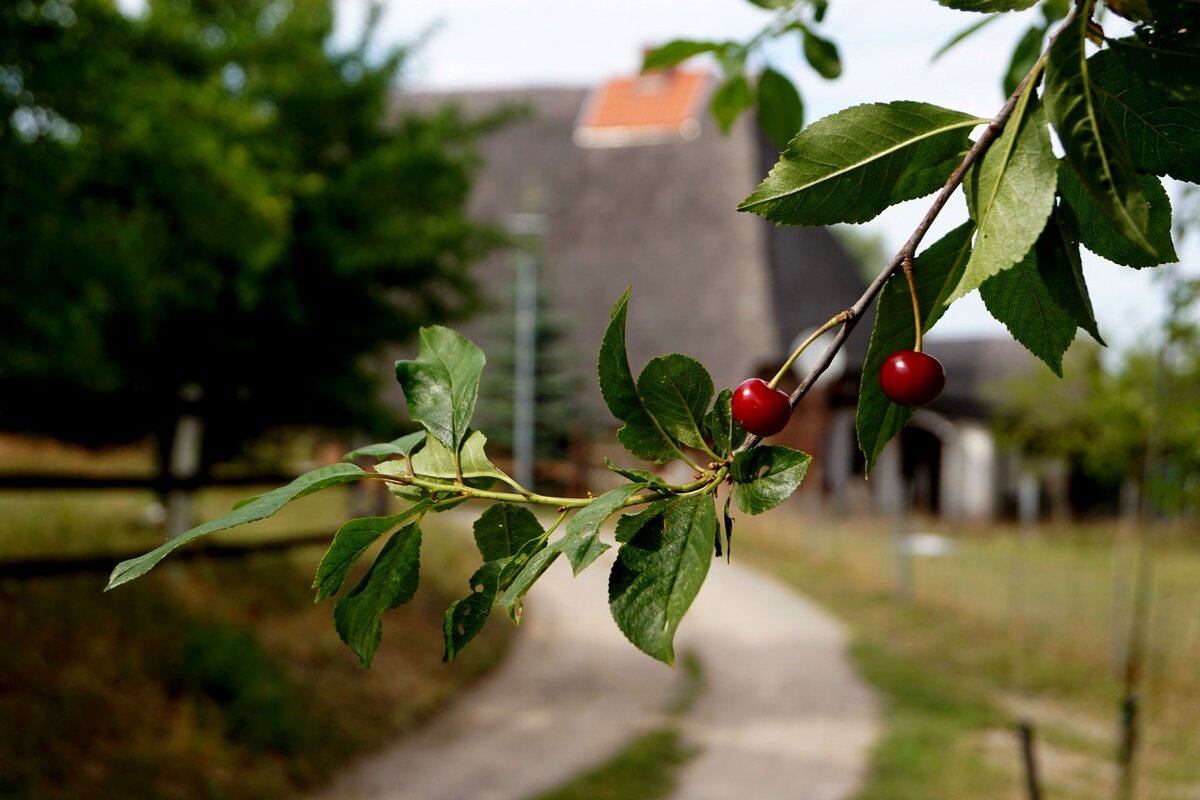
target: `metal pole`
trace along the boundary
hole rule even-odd
[[[510,219],[510,229],[524,239],[516,253],[514,265],[515,298],[514,303],[514,344],[513,449],[514,470],[516,481],[527,488],[533,486],[535,458],[537,341],[538,269],[538,240],[543,232],[543,220],[539,214],[518,214]]]

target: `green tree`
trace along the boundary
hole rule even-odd
[[[190,409],[208,421],[207,459],[225,457],[264,428],[304,423],[379,429],[395,421],[379,400],[379,371],[367,358],[388,344],[411,338],[423,322],[462,316],[477,305],[468,267],[496,238],[464,214],[475,158],[471,144],[485,123],[469,123],[450,110],[424,116],[398,110],[393,98],[405,53],[399,49],[373,55],[374,16],[355,47],[331,50],[332,10],[329,0],[151,0],[143,18],[127,18],[108,0],[29,0],[0,8],[0,261],[0,427],[49,433],[92,444],[128,440],[155,432],[168,443],[186,386],[202,399]]]

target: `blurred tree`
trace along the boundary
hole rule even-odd
[[[372,14],[357,45],[340,53],[331,49],[332,12],[329,0],[151,0],[141,16],[122,15],[111,0],[19,0],[0,7],[0,404],[0,428],[43,432],[90,444],[128,441],[155,432],[165,453],[187,393],[202,398],[186,407],[206,421],[205,461],[219,460],[268,427],[313,423],[380,431],[392,418],[379,399],[378,369],[366,363],[382,346],[406,339],[422,324],[462,316],[477,304],[468,266],[498,238],[465,217],[475,138],[490,122],[467,122],[451,110],[423,115],[398,111],[392,100],[405,52],[377,53],[371,42],[379,15]]]
[[[1200,343],[1200,329],[1194,312],[1200,295],[1200,281],[1182,279],[1172,272],[1165,280],[1170,310],[1160,339],[1125,351],[1109,369],[1102,363],[1100,347],[1089,340],[1078,340],[1067,354],[1068,363],[1061,381],[1046,370],[1012,382],[1007,388],[1007,401],[997,424],[1000,435],[1030,457],[1062,457],[1083,474],[1103,487],[1116,488],[1121,482],[1137,487],[1150,512],[1171,514],[1192,513],[1200,509]]]

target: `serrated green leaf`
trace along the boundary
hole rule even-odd
[[[868,221],[893,204],[923,196],[939,188],[957,165],[969,144],[968,134],[972,128],[986,120],[924,103],[902,101],[855,106],[817,121],[799,133],[754,193],[740,203],[739,210],[753,212],[778,223],[809,226]]]
[[[625,330],[630,290],[628,289],[614,307],[609,324],[604,335],[598,357],[598,376],[602,396],[614,417],[625,423],[618,433],[618,438],[626,449],[639,458],[654,463],[662,463],[671,460],[679,455],[677,448],[646,411],[638,392],[629,366],[625,342]]]
[[[474,523],[473,531],[478,550],[485,562],[507,558],[515,555],[531,540],[541,538],[545,532],[534,514],[527,509],[507,502],[500,502],[488,507]]]
[[[1089,71],[1097,98],[1129,145],[1130,154],[1137,169],[1157,175],[1168,175],[1182,181],[1200,183],[1200,102],[1172,98],[1142,81],[1113,50],[1098,52],[1088,59]]]
[[[746,432],[742,427],[733,417],[731,407],[732,393],[731,389],[723,389],[718,395],[710,412],[705,419],[705,425],[712,438],[714,450],[718,456],[725,457],[731,453],[742,444],[746,437]]]
[[[1016,264],[1035,243],[1053,207],[1058,163],[1053,153],[1045,118],[1031,89],[1022,96],[1006,128],[980,161],[969,170],[964,181],[969,210],[977,230],[974,245],[962,278],[951,299],[957,299],[979,287],[986,279]]]
[[[811,455],[779,445],[759,445],[736,454],[731,469],[731,474],[735,483],[734,494],[739,507],[744,512],[755,515],[773,508],[789,498],[802,482],[811,459]]]
[[[340,463],[320,468],[301,475],[288,484],[258,496],[223,516],[195,527],[140,556],[120,562],[113,570],[105,590],[107,591],[144,575],[172,551],[205,535],[263,519],[273,514],[289,502],[328,487],[375,476],[352,464]]]
[[[893,403],[883,394],[878,375],[884,361],[892,352],[914,346],[915,331],[910,294],[904,276],[898,272],[885,284],[877,302],[875,321],[862,371],[856,417],[856,428],[860,448],[864,454],[866,470],[869,474],[887,443],[906,425],[913,413],[912,408]],[[960,281],[970,255],[974,225],[968,221],[948,233],[918,256],[914,263],[913,274],[925,332],[931,329],[945,312],[951,294]]]
[[[619,518],[616,527],[615,539],[618,543],[623,544],[629,541],[647,524],[652,520],[662,515],[671,501],[661,500],[650,504],[638,512],[624,515]]]
[[[1151,267],[1178,260],[1172,237],[1172,210],[1169,198],[1159,178],[1153,175],[1141,175],[1138,180],[1149,207],[1148,239],[1158,254],[1151,255],[1119,233],[1109,222],[1086,191],[1074,172],[1064,166],[1059,173],[1059,191],[1077,223],[1080,242],[1095,254],[1114,263],[1137,268]]]
[[[605,458],[605,463],[607,468],[617,474],[629,481],[645,485],[652,488],[665,488],[667,485],[663,477],[647,470],[622,468],[615,464],[609,459]]]
[[[1151,255],[1155,249],[1148,239],[1149,210],[1126,142],[1115,124],[1098,101],[1090,76],[1084,46],[1088,32],[1088,18],[1077,9],[1074,18],[1059,33],[1050,49],[1046,72],[1045,104],[1069,163],[1100,210],[1121,233]]]
[[[1002,82],[1003,92],[1005,96],[1011,95],[1016,89],[1025,76],[1032,70],[1041,54],[1042,42],[1047,30],[1039,25],[1033,25],[1022,36],[1015,47]],[[998,17],[989,17],[985,19],[995,19]]]
[[[371,665],[382,636],[382,614],[407,602],[414,596],[419,583],[419,557],[421,538],[419,527],[413,523],[396,532],[383,548],[371,569],[349,594],[339,600],[334,609],[335,628],[342,639],[358,657],[360,666],[366,668]]]
[[[1045,252],[1045,248],[1034,247],[1017,265],[991,278],[980,287],[980,294],[989,312],[1008,329],[1012,336],[1032,353],[1047,364],[1056,375],[1062,376],[1062,357],[1076,335],[1077,323],[1052,297],[1040,273],[1040,256]]]
[[[413,472],[419,476],[448,480],[457,479],[460,470],[463,479],[486,479],[499,480],[516,487],[515,481],[489,461],[485,452],[487,439],[481,431],[470,431],[461,447],[456,466],[454,454],[437,439],[429,439],[421,449],[411,456],[410,462]],[[380,463],[375,469],[385,474],[408,475],[408,467],[399,461]]]
[[[1039,240],[1039,272],[1054,302],[1074,320],[1077,326],[1084,329],[1101,345],[1106,345],[1099,332],[1083,273],[1079,250],[1080,246],[1077,224],[1069,208],[1064,206],[1056,209],[1049,220],[1047,230]]]
[[[738,116],[744,111],[752,106],[754,102],[750,85],[744,74],[738,73],[726,79],[714,92],[710,101],[710,110],[722,133],[729,134]]]
[[[573,574],[578,574],[610,547],[606,544],[602,543],[599,538],[600,529],[606,519],[622,507],[627,500],[646,487],[641,484],[626,484],[604,493],[592,500],[590,504],[582,508],[571,517],[566,524],[563,536],[559,544],[571,563]]]
[[[368,517],[353,519],[343,524],[336,533],[329,547],[319,563],[312,587],[317,590],[315,602],[319,602],[336,593],[341,587],[351,568],[366,551],[379,537],[398,526],[405,521],[426,511],[432,502],[425,500],[399,514],[383,517]]]
[[[398,438],[390,442],[372,444],[361,447],[347,453],[343,457],[343,461],[351,461],[363,457],[367,457],[382,460],[397,455],[407,458],[413,450],[418,447],[424,442],[427,434],[423,431],[417,431]]]
[[[815,34],[805,26],[801,28],[803,40],[802,50],[805,58],[811,67],[825,79],[830,80],[840,77],[842,70],[842,66],[839,53],[836,44]]]
[[[504,565],[504,561],[491,561],[482,565],[471,577],[469,583],[472,590],[470,595],[451,604],[445,613],[443,628],[445,648],[443,661],[448,662],[454,659],[458,654],[486,625],[498,593],[498,579]]]
[[[1200,100],[1200,44],[1192,32],[1176,33],[1180,27],[1185,29],[1196,22],[1193,15],[1188,21],[1181,19],[1140,31],[1138,36],[1109,40],[1110,49],[1122,62],[1126,69],[1167,98],[1178,100]]]
[[[941,5],[958,10],[985,13],[1014,11],[1026,9],[1034,5],[1039,0],[936,0]]]
[[[706,369],[696,359],[677,353],[652,358],[638,376],[637,389],[645,409],[664,431],[675,440],[694,448],[703,449],[707,447],[702,430],[703,420],[713,397],[714,384]]]
[[[721,53],[730,46],[731,42],[698,41],[690,40],[674,40],[651,50],[644,55],[642,70],[647,71],[673,66],[697,55],[705,53]]]
[[[707,574],[711,560],[711,543],[716,523],[714,501],[710,494],[672,501],[663,515],[647,522],[631,541],[622,546],[610,575],[609,586],[610,611],[619,628],[634,645],[651,656],[668,664],[674,664],[673,639],[679,623],[696,596]]]
[[[1154,20],[1153,12],[1147,0],[1105,0],[1105,6],[1118,15],[1133,21],[1142,21],[1149,22]]]
[[[499,599],[499,604],[505,608],[511,620],[515,623],[519,623],[522,607],[523,598],[545,571],[563,552],[558,542],[538,548],[534,548],[516,574],[511,576],[502,572],[500,585],[504,587],[504,581],[508,582],[504,595]]]
[[[804,109],[803,102],[795,86],[786,76],[770,68],[764,68],[759,77],[757,114],[760,127],[780,150],[785,149],[790,141],[804,127]]]
[[[395,366],[397,378],[403,388],[410,417],[424,426],[429,433],[452,451],[456,451],[467,433],[477,399],[480,377],[486,359],[480,349],[456,331],[440,326],[421,328],[418,359],[397,361]]]

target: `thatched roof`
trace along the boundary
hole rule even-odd
[[[733,386],[765,365],[779,362],[796,333],[819,324],[853,302],[865,286],[855,266],[829,233],[822,229],[779,229],[752,215],[735,212],[737,203],[752,191],[778,156],[747,118],[727,137],[720,136],[708,114],[701,115],[701,134],[694,139],[631,147],[583,148],[571,139],[589,92],[577,89],[533,89],[420,95],[404,101],[425,107],[450,103],[475,116],[512,103],[527,105],[530,116],[487,136],[481,147],[486,164],[473,193],[472,210],[477,217],[503,224],[512,214],[534,212],[544,216],[544,276],[556,304],[570,320],[569,347],[581,357],[588,393],[584,402],[596,424],[609,422],[594,380],[594,358],[613,303],[632,285],[628,330],[629,359],[635,372],[652,356],[673,350],[695,356],[710,369],[718,387]],[[482,265],[477,273],[492,297],[501,298],[512,284],[511,256],[497,256]],[[852,339],[851,362],[860,362],[872,320],[864,320]],[[482,320],[469,326],[468,334],[483,344],[493,326]]]

